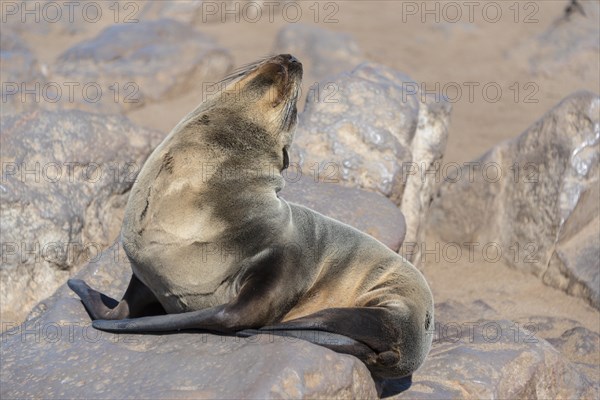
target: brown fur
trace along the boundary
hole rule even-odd
[[[303,337],[305,333],[328,332],[344,339],[334,342],[311,337],[306,340],[359,357],[377,377],[396,377],[410,374],[421,364],[431,345],[430,327],[433,323],[433,298],[423,275],[407,261],[373,238],[346,225],[301,206],[288,203],[276,195],[285,183],[280,173],[287,164],[286,150],[291,144],[296,123],[296,103],[302,72],[300,64],[288,55],[280,55],[257,63],[227,79],[222,93],[204,103],[181,121],[148,159],[132,189],[122,229],[123,246],[131,261],[134,275],[130,288],[118,306],[109,309],[98,300],[101,296],[79,280],[69,283],[79,295],[95,320],[94,327],[112,331],[139,332],[187,329],[202,329],[247,335],[268,331],[281,335]],[[150,307],[163,309],[169,314],[135,319],[122,319],[141,316]],[[143,301],[136,294],[144,292]]]

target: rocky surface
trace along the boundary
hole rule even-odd
[[[329,350],[303,341],[266,336],[244,339],[198,333],[163,335],[116,335],[94,330],[81,303],[64,284],[56,294],[38,306],[25,326],[12,326],[3,334],[1,344],[2,369],[0,375],[0,397],[5,398],[41,397],[51,399],[76,398],[170,398],[373,398],[377,396],[375,386],[366,367],[357,359],[351,356],[337,354]],[[122,247],[113,245],[97,262],[91,263],[77,275],[111,296],[120,298],[131,275]],[[50,365],[53,373],[47,373]]]
[[[366,59],[358,45],[350,34],[335,32],[330,30],[298,23],[285,25],[278,33],[274,47],[273,53],[291,53],[301,60],[306,72],[303,85],[306,91],[317,90],[314,84],[345,71],[350,71]]]
[[[41,100],[37,100],[30,94],[23,99],[23,90],[28,91],[35,90],[36,86],[45,80],[36,57],[21,38],[16,34],[4,28],[0,39],[0,62],[2,66],[2,86],[1,113],[3,116],[33,109],[38,106]]]
[[[38,305],[24,326],[11,325],[1,338],[3,366],[0,375],[2,398],[27,397],[62,398],[258,398],[376,398],[376,388],[367,370],[357,359],[300,341],[267,336],[243,339],[199,333],[160,335],[115,335],[94,330],[80,302],[64,284],[53,296]],[[594,362],[598,338],[572,321],[558,321],[542,317],[517,322],[493,319],[497,312],[483,301],[468,304],[453,301],[436,304],[436,323],[433,347],[423,366],[412,376],[412,386],[404,380],[388,381],[379,384],[381,397],[421,399],[458,398],[474,399],[489,398],[529,398],[534,399],[563,398],[592,399],[598,395],[598,387],[590,382],[579,364],[573,364],[543,338],[547,337],[561,349],[571,346],[587,361]],[[78,276],[113,297],[120,298],[130,276],[128,263],[121,246],[114,245],[103,253],[102,257],[79,272]],[[573,326],[555,340],[551,339],[566,326]],[[52,375],[47,374],[47,365],[52,365]]]
[[[578,1],[576,6],[571,6],[569,10],[559,17],[541,34],[536,37],[525,40],[511,52],[513,57],[527,60],[530,71],[533,76],[554,76],[558,74],[574,74],[587,83],[598,78],[598,54],[600,50],[600,43],[597,39],[600,35],[600,26],[598,22],[600,18],[600,4],[596,1]]]
[[[360,189],[343,187],[334,183],[319,182],[310,176],[303,175],[301,171],[292,165],[286,174],[286,187],[279,193],[282,197],[291,202],[303,205],[330,217],[345,223],[374,237],[382,242],[395,251],[399,250],[406,233],[406,226],[402,212],[388,199],[378,194]]]
[[[559,352],[543,339],[534,337],[531,333],[506,320],[488,320],[474,318],[463,322],[457,321],[435,323],[440,334],[433,344],[432,349],[424,364],[413,376],[411,388],[395,398],[420,399],[434,399],[451,398],[472,399],[495,398],[504,399],[523,398],[534,399],[567,398],[579,399],[586,398],[592,399],[598,394],[597,390],[569,361],[564,359]]]
[[[2,119],[1,130],[2,179],[0,188],[2,231],[2,265],[0,269],[2,316],[3,322],[20,322],[33,305],[51,294],[74,270],[95,257],[117,237],[129,189],[149,152],[162,138],[162,134],[137,127],[122,116],[101,116],[78,111],[53,112],[45,111],[34,111]]]
[[[516,321],[523,327],[527,329],[537,337],[545,339],[570,361],[594,386],[596,391],[600,391],[600,335],[581,325],[579,322],[572,319],[547,316],[533,316]]]
[[[580,194],[580,198],[568,218],[563,224],[546,271],[543,276],[543,281],[551,286],[559,288],[572,295],[588,299],[596,308],[600,308],[600,205],[598,199],[600,199],[599,186],[598,157],[588,172],[589,181],[584,183],[584,187]],[[595,143],[596,151],[598,151],[598,142]]]
[[[52,80],[58,82],[76,82],[74,101],[69,101],[68,96],[64,96],[56,105],[65,108],[79,108],[87,111],[109,113],[122,112],[140,107],[149,102],[163,101],[182,92],[195,91],[201,92],[203,85],[218,80],[229,71],[232,65],[231,55],[208,36],[195,30],[189,26],[170,19],[160,19],[129,24],[113,25],[104,30],[94,38],[82,42],[72,47],[58,57],[50,72]]]
[[[296,136],[291,159],[298,160],[303,171],[308,170],[317,171],[321,181],[337,181],[342,185],[361,188],[380,193],[389,198],[400,207],[406,219],[407,231],[405,245],[423,242],[424,224],[431,198],[437,189],[439,179],[433,174],[425,174],[442,158],[447,137],[447,127],[449,122],[450,104],[440,98],[422,96],[416,84],[406,75],[384,66],[365,62],[351,72],[337,75],[319,92],[309,93]],[[406,249],[403,254],[410,260],[419,263],[419,246]]]
[[[479,159],[462,168],[461,179],[446,180],[440,189],[439,196],[432,207],[431,224],[444,240],[461,244],[466,243],[495,244],[491,257],[501,256],[511,265],[539,276],[547,283],[571,294],[586,298],[596,308],[600,307],[600,227],[598,223],[598,207],[600,120],[600,96],[590,92],[577,92],[564,100],[518,137],[495,147]]]
[[[599,395],[597,378],[585,374],[577,363],[571,361],[549,343],[555,343],[552,338],[567,326],[586,331],[574,321],[567,321],[544,317],[538,317],[515,322],[501,319],[495,310],[482,299],[473,301],[444,301],[435,304],[436,322],[432,350],[422,366],[412,377],[412,385],[405,391],[395,395],[397,388],[409,386],[405,381],[389,381],[385,383],[383,395],[395,398],[420,399],[443,399],[447,398],[478,399],[489,398],[510,399],[517,398],[540,399],[556,398],[593,399]],[[597,345],[588,339],[585,350],[593,351]],[[587,354],[588,360],[598,356]]]

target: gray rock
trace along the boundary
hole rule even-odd
[[[479,320],[483,319],[490,320],[498,319],[498,312],[485,301],[480,299],[471,302],[467,304],[457,300],[438,302],[435,303],[435,311],[436,321],[443,325],[461,324],[468,321]],[[436,336],[440,331],[436,331]],[[435,339],[439,339],[437,335]]]
[[[440,337],[434,341],[431,352],[421,367],[413,375],[411,388],[394,398],[421,399],[435,399],[450,398],[473,399],[493,398],[506,399],[520,398],[537,399],[564,398],[580,399],[585,398],[596,398],[598,391],[578,370],[545,340],[535,337],[510,321],[478,320],[472,316],[467,321],[450,323],[436,323],[436,328],[440,333]]]
[[[292,165],[286,175],[286,186],[280,193],[282,197],[289,201],[306,206],[322,214],[343,222],[376,238],[395,251],[399,250],[406,233],[406,227],[403,214],[393,203],[386,198],[378,194],[354,188],[347,188],[332,182],[327,183],[317,181],[312,177],[301,174],[303,173]]]
[[[418,90],[418,85],[405,75],[390,68],[371,63],[364,63],[351,72],[339,74],[332,79],[331,93],[309,93],[305,109],[301,116],[291,159],[297,159],[303,171],[308,170],[318,170],[320,180],[337,180],[345,186],[357,187],[383,194],[400,207],[406,219],[407,232],[402,252],[412,262],[420,262],[419,250],[422,246],[413,246],[424,241],[424,224],[431,198],[436,191],[439,180],[435,175],[425,173],[442,158],[446,143],[450,104],[443,99],[423,96]]]
[[[559,337],[565,332],[574,328],[581,327],[581,323],[572,319],[552,316],[544,315],[534,315],[528,317],[516,320],[515,322],[519,324],[526,329],[532,332],[537,336],[542,338],[550,342]]]
[[[303,85],[307,90],[311,90],[312,85],[321,81],[328,77],[353,69],[366,59],[350,34],[336,32],[314,26],[297,23],[285,25],[279,32],[274,47],[274,53],[290,53],[297,57],[303,64],[306,74]]]
[[[447,180],[442,186],[432,208],[430,224],[445,241],[462,243],[494,244],[494,259],[498,252],[511,265],[541,277],[545,283],[564,290],[568,293],[586,298],[596,308],[600,307],[600,258],[597,253],[600,246],[600,227],[598,223],[598,207],[600,120],[600,96],[589,92],[577,92],[564,100],[518,137],[497,146],[462,170],[460,179]]]
[[[585,183],[578,202],[572,212],[564,223],[557,239],[556,246],[548,264],[548,268],[543,276],[544,282],[551,286],[556,287],[572,295],[589,299],[592,304],[599,308],[600,303],[600,205],[598,200],[600,197],[598,177],[598,160],[592,164],[588,174],[591,178],[589,182]]]
[[[522,327],[535,334],[535,336],[545,339],[573,363],[574,366],[594,385],[596,390],[600,390],[600,335],[582,326],[580,322],[569,319],[546,316],[533,316],[525,319],[517,321]]]
[[[400,394],[397,398],[424,399],[461,398],[469,399],[492,398],[527,398],[536,399],[559,398],[598,398],[598,376],[593,374],[589,364],[598,358],[597,345],[598,335],[582,327],[578,322],[561,318],[539,316],[515,321],[498,319],[499,313],[482,299],[465,303],[457,300],[436,302],[434,339],[431,352],[419,370],[413,375],[412,384],[408,390]],[[406,383],[388,380],[384,385],[384,394],[394,394],[401,383],[406,388]],[[581,349],[578,353],[569,347]]]
[[[598,82],[598,70],[599,66],[598,57],[600,50],[600,43],[597,39],[600,35],[600,26],[597,22],[600,18],[600,4],[596,1],[579,1],[578,3],[583,11],[575,10],[571,13],[560,16],[540,35],[523,41],[521,45],[512,51],[512,57],[519,59],[527,59],[530,72],[535,76],[553,77],[562,74],[569,74],[580,77],[583,82]]]
[[[38,103],[31,95],[26,95],[23,100],[23,88],[28,91],[35,89],[37,83],[38,85],[46,79],[43,76],[37,60],[33,53],[29,49],[23,40],[16,34],[7,29],[3,29],[0,39],[0,62],[2,66],[2,94],[1,105],[2,115],[14,114],[28,110],[32,110],[37,107]]]
[[[376,398],[375,388],[367,370],[357,359],[297,340],[291,341],[269,336],[250,339],[238,339],[201,333],[162,335],[115,335],[94,330],[79,300],[63,284],[53,296],[38,305],[25,325],[12,325],[1,337],[0,395],[4,398],[42,397],[47,398],[270,398]],[[382,383],[383,395],[414,399],[465,398],[596,398],[598,391],[580,371],[535,332],[531,332],[512,322],[484,319],[495,311],[482,301],[467,306],[453,301],[436,305],[437,321],[433,349],[423,365],[413,376],[412,385],[399,395],[393,380]],[[100,259],[91,263],[76,275],[113,297],[120,298],[130,276],[128,261],[121,247],[116,245],[105,251]],[[568,332],[561,337],[567,341],[574,335]],[[52,365],[52,374],[47,373],[47,365]],[[583,349],[593,351],[593,346]]]
[[[173,20],[162,19],[151,21],[143,21],[133,24],[114,25],[107,28],[94,38],[77,44],[60,55],[51,72],[51,79],[58,82],[75,82],[79,84],[75,89],[75,101],[66,101],[69,96],[63,96],[64,101],[56,102],[57,106],[67,108],[78,108],[95,112],[109,113],[122,112],[143,106],[146,102],[155,102],[172,97],[182,92],[202,90],[202,85],[214,81],[227,73],[232,65],[232,57],[226,50],[216,45],[215,41],[206,35],[196,31],[189,26]]]
[[[78,111],[53,112],[35,111],[2,119],[1,153],[2,179],[0,187],[2,238],[0,280],[3,289],[0,293],[3,322],[20,322],[35,303],[52,294],[76,269],[95,257],[117,237],[129,191],[140,167],[151,150],[162,138],[160,133],[140,128],[121,116],[101,116]]]
[[[591,381],[595,383],[597,391],[600,385],[600,335],[580,326],[564,331],[560,337],[548,340],[554,347],[569,358],[586,376]]]
[[[526,342],[537,343],[538,339],[543,339],[549,343],[579,370],[594,387],[594,391],[600,389],[600,335],[586,328],[578,321],[571,319],[546,315],[535,315],[530,317],[515,319],[512,329],[521,328],[525,334],[521,339]],[[435,340],[450,339],[456,334],[455,324],[468,326],[471,322],[485,320],[490,321],[499,319],[500,314],[483,300],[478,300],[465,304],[460,301],[453,300],[436,303],[435,308],[436,319],[444,329],[438,329],[434,334]]]
[[[53,297],[41,303],[26,325],[12,326],[2,335],[1,354],[3,362],[0,374],[0,397],[5,398],[20,398],[41,397],[50,399],[85,398],[113,399],[120,398],[376,398],[375,386],[367,369],[357,358],[339,354],[307,342],[263,335],[259,338],[242,339],[199,333],[188,333],[165,335],[116,335],[94,330],[90,325],[90,320],[79,300],[64,284]],[[119,299],[130,276],[130,270],[122,248],[115,246],[105,252],[98,262],[91,263],[77,275],[93,286]],[[52,373],[48,374],[48,366],[52,367]]]

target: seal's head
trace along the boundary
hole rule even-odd
[[[194,131],[206,138],[206,142],[217,146],[241,163],[248,160],[271,161],[282,170],[286,168],[288,163],[287,151],[292,142],[298,118],[296,105],[302,78],[302,64],[290,54],[280,54],[248,65],[230,75],[218,84],[218,89],[208,96],[208,99],[182,121],[176,129]]]
[[[224,94],[228,101],[247,103],[254,109],[250,112],[254,115],[258,108],[268,123],[275,123],[275,127],[284,132],[291,132],[297,123],[297,113],[296,104],[302,77],[302,64],[293,56],[289,54],[283,54],[265,59],[247,66],[225,79],[228,83]]]

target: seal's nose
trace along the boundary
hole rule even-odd
[[[287,63],[300,63],[298,59],[292,55],[290,54],[281,54],[277,57],[282,61],[283,61]]]
[[[296,78],[300,77],[301,79],[302,73],[302,69],[303,67],[301,63],[297,58],[290,54],[279,54],[272,59],[274,62],[282,66],[286,71],[290,73]]]

